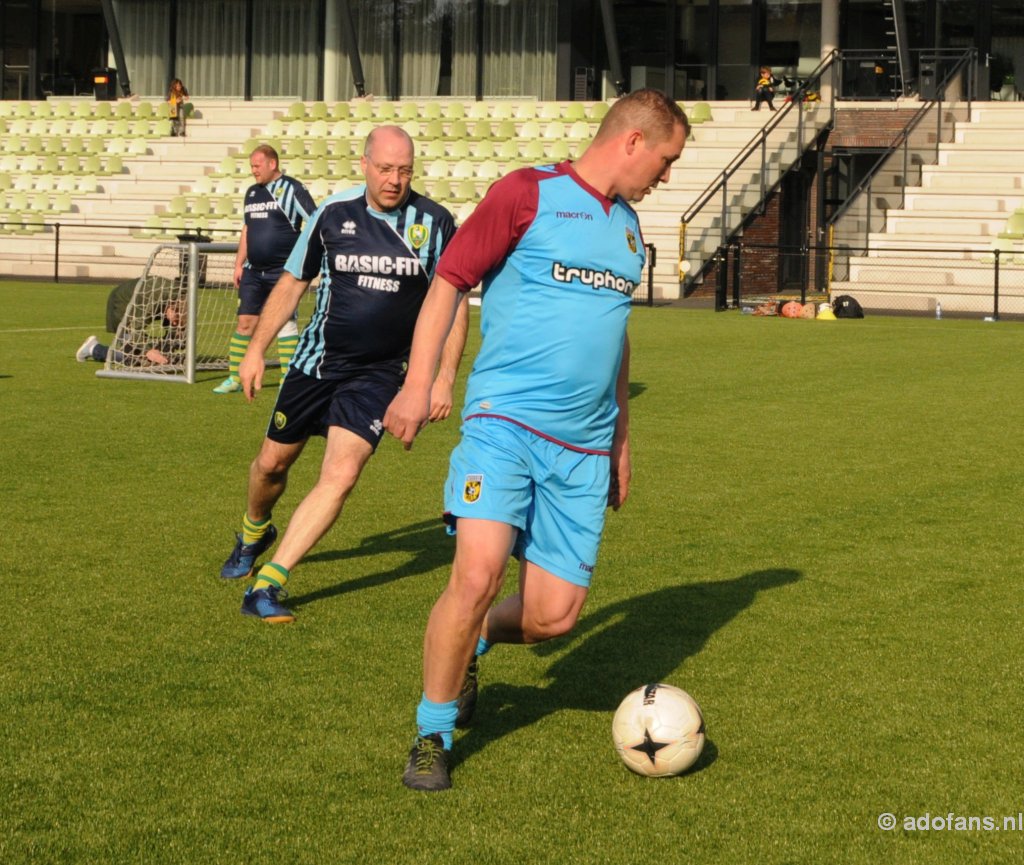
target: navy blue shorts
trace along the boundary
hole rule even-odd
[[[383,435],[383,418],[387,408],[401,387],[402,377],[398,372],[378,369],[353,371],[348,377],[335,379],[311,378],[292,366],[281,385],[277,401],[267,432],[267,438],[282,444],[296,444],[313,435],[326,435],[328,426],[336,426],[348,430],[367,441],[375,450]]]
[[[246,315],[259,316],[273,288],[283,273],[283,268],[261,270],[245,267],[240,278],[238,315]]]

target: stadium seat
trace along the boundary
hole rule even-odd
[[[575,121],[584,120],[586,116],[585,106],[582,102],[574,101],[566,104],[563,114],[563,119],[567,121]]]
[[[136,108],[135,117],[139,119],[150,120],[154,118],[155,112],[152,103],[144,100],[139,102]],[[107,106],[107,116],[110,116],[110,112],[109,103],[99,102],[97,105],[97,116],[100,116],[100,108],[105,105]]]
[[[538,138],[534,138],[526,142],[523,153],[523,158],[530,163],[543,162],[547,157],[544,142]]]
[[[443,158],[447,155],[445,141],[439,137],[427,140],[422,152],[422,158],[426,160],[431,160]]]
[[[521,124],[519,131],[519,138],[526,140],[540,139],[541,135],[541,131],[539,123],[534,120],[527,120]]]
[[[432,139],[443,140],[445,137],[442,121],[438,118],[433,118],[427,121],[425,125],[421,127],[421,139]]]
[[[209,197],[202,195],[198,195],[193,198],[189,209],[190,213],[195,216],[209,216],[213,209],[213,205]]]
[[[493,139],[486,138],[481,140],[473,142],[471,158],[478,161],[495,159],[496,155],[495,145]]]
[[[474,123],[472,127],[468,132],[468,139],[475,141],[479,141],[492,138],[493,132],[490,122],[486,120],[479,120]],[[455,125],[453,122],[453,129]]]
[[[1001,239],[1020,240],[1024,240],[1024,212],[1016,211],[1008,217],[1003,231],[998,233],[997,237]]]
[[[238,209],[235,201],[232,196],[222,196],[216,201],[215,210],[216,215],[220,217],[226,217],[233,218],[238,216]]]
[[[466,121],[461,119],[455,119],[449,123],[448,138],[459,140],[468,140],[470,136],[468,127]]]
[[[589,119],[600,121],[607,113],[610,107],[608,103],[603,101],[601,102],[597,102],[590,106],[588,113]]]
[[[567,138],[577,141],[589,138],[591,133],[589,124],[583,120],[576,120],[570,127],[567,132]]]
[[[465,201],[459,205],[456,211],[455,216],[457,224],[462,224],[472,213],[475,209],[476,203],[475,201]]]
[[[401,123],[401,127],[409,136],[415,140],[419,138],[421,127],[419,120],[412,119],[414,120],[406,120]]]
[[[329,134],[329,126],[327,120],[322,118],[311,121],[307,129],[307,136],[315,138],[326,138]]]
[[[61,192],[74,193],[78,191],[78,179],[75,174],[65,173],[58,176],[56,187],[56,192]]]
[[[416,121],[420,118],[419,107],[416,102],[411,100],[401,102],[398,107],[396,114],[396,120],[401,123],[408,121]]]
[[[545,140],[550,141],[564,140],[566,133],[565,124],[559,120],[548,121],[543,128],[542,132],[542,136]]]
[[[322,101],[317,101],[308,107],[307,117],[312,120],[327,120],[329,116],[329,112],[327,104]]]
[[[501,171],[499,165],[495,162],[490,160],[486,160],[478,164],[476,171],[476,176],[482,180],[492,181],[501,176]]]
[[[490,104],[484,101],[478,101],[472,103],[466,113],[468,120],[482,120],[490,118]]]
[[[420,114],[421,118],[425,120],[441,120],[443,115],[441,103],[434,101],[429,101],[422,104]]]
[[[67,119],[72,117],[72,108],[70,103],[65,101],[59,101],[54,104],[53,111],[53,116],[57,118],[63,118]]]
[[[73,152],[69,152],[63,157],[62,166],[63,173],[71,175],[77,174],[82,171],[81,160],[78,154]]]
[[[376,125],[371,120],[365,119],[358,122],[353,130],[353,137],[354,137],[361,142],[364,139],[372,132]]]
[[[53,174],[59,173],[62,169],[58,156],[54,153],[47,153],[43,158],[41,165],[41,170],[48,173]]]
[[[12,187],[12,180],[10,175],[6,172],[0,172],[0,191],[9,191]]]
[[[317,203],[321,202],[331,194],[330,184],[326,177],[318,177],[312,179],[307,188],[310,194]]]
[[[491,116],[493,120],[509,120],[513,118],[515,105],[511,100],[498,100],[493,106]]]
[[[306,115],[306,105],[302,102],[293,102],[289,107],[285,115],[288,120],[303,120]]]
[[[171,137],[172,133],[172,127],[171,120],[167,118],[162,118],[155,121],[153,125],[153,135],[157,137]]]
[[[452,193],[451,200],[456,202],[471,201],[477,201],[478,195],[475,182],[470,179],[464,179],[452,188]]]
[[[348,120],[351,116],[351,108],[348,102],[337,102],[331,107],[330,114],[330,118],[337,120]]]
[[[165,213],[170,216],[182,215],[186,213],[188,209],[187,200],[184,195],[176,195],[171,197],[168,202],[165,209]]]
[[[550,102],[546,101],[540,103],[538,108],[537,117],[541,120],[551,121],[560,119],[561,115],[561,104],[556,102]]]
[[[330,155],[329,148],[329,142],[326,136],[317,138],[308,141],[308,155],[315,157],[326,157]]]
[[[444,204],[452,198],[452,190],[449,180],[445,178],[440,178],[427,183],[427,191],[430,197]]]
[[[114,175],[123,173],[124,169],[123,160],[121,156],[117,154],[109,154],[106,159],[105,168],[107,175]]]
[[[98,153],[90,153],[84,158],[82,165],[83,172],[87,174],[98,174],[102,173],[102,164],[101,159]]]
[[[300,119],[293,119],[287,123],[284,129],[283,136],[287,138],[297,139],[305,137],[306,132],[306,125],[304,121]]]
[[[348,139],[351,135],[351,123],[346,119],[339,119],[331,126],[329,134],[332,139]]]
[[[462,102],[458,101],[445,103],[443,110],[443,117],[451,121],[458,120],[462,120],[465,116],[465,107]]]
[[[559,162],[571,158],[571,150],[569,142],[564,139],[557,140],[548,142],[548,158],[553,162]]]
[[[130,119],[133,115],[133,107],[131,102],[127,101],[120,101],[117,105],[114,111],[115,118]]]
[[[450,169],[448,163],[443,159],[435,159],[428,164],[425,171],[426,178],[441,178],[450,176]]]
[[[500,142],[496,151],[496,158],[504,162],[517,162],[519,159],[519,154],[517,142],[513,137]]]
[[[713,120],[710,103],[704,102],[698,102],[694,104],[689,115],[689,120],[692,125],[696,125]]]
[[[515,123],[510,119],[506,119],[499,122],[497,126],[494,130],[494,137],[500,140],[516,139],[517,133]]]
[[[475,177],[476,173],[473,163],[466,159],[460,159],[451,166],[450,175],[453,179],[466,179]]]
[[[373,108],[370,102],[363,100],[359,100],[352,105],[351,112],[352,118],[358,121],[369,120],[373,117]]]
[[[330,170],[328,161],[325,155],[320,155],[313,159],[308,170],[308,174],[310,178],[325,178],[329,176]]]

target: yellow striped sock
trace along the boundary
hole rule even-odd
[[[229,345],[229,373],[232,378],[237,380],[240,362],[243,358],[251,340],[251,335],[244,335],[234,331],[231,337]]]
[[[278,337],[277,342],[278,353],[281,369],[281,377],[283,378],[287,373],[296,350],[299,339],[298,335]]]
[[[253,589],[257,590],[275,586],[279,588],[283,587],[289,578],[289,570],[273,562],[268,562],[262,566],[257,574]]]
[[[243,543],[247,545],[255,543],[263,538],[270,523],[270,519],[269,515],[263,522],[257,522],[250,519],[247,513],[243,516],[242,527],[242,537]]]

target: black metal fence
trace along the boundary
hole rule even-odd
[[[700,293],[714,296],[716,310],[739,308],[774,299],[796,299],[803,303],[846,295],[854,296],[866,310],[890,313],[1000,319],[1024,317],[1024,239],[1011,248],[955,248],[936,244],[878,248],[856,254],[847,249],[823,246],[787,247],[736,243],[718,250],[714,268],[706,277]],[[841,256],[846,263],[842,278],[836,278],[834,263]]]

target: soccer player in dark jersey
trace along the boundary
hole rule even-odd
[[[289,470],[311,435],[325,435],[327,440],[318,482],[296,509],[272,561],[263,564],[243,599],[242,612],[271,623],[292,622],[295,616],[281,604],[282,592],[291,570],[335,522],[346,499],[382,437],[384,412],[402,384],[415,322],[440,255],[456,231],[453,218],[445,208],[411,189],[415,149],[409,136],[398,126],[381,126],[368,136],[361,162],[366,184],[328,197],[306,225],[264,309],[239,371],[241,384],[249,401],[260,388],[264,369],[264,350],[283,324],[289,320],[312,277],[321,274],[313,314],[301,336],[293,364],[280,389],[265,440],[250,469],[247,508],[234,550],[222,568],[221,577],[235,579],[251,575],[256,559],[273,544],[277,533],[271,522],[272,509],[284,491]],[[465,341],[468,318],[467,302],[461,303],[430,392],[427,421],[447,418],[452,406],[452,389]]]
[[[645,254],[636,213],[629,205],[669,178],[670,168],[683,149],[689,124],[677,105],[658,91],[640,89],[612,105],[590,145],[577,161],[518,170],[497,181],[463,226],[441,260],[417,324],[405,385],[385,414],[385,427],[409,447],[429,414],[430,375],[464,293],[482,281],[481,346],[467,385],[461,441],[453,453],[444,499],[449,522],[457,521],[456,550],[450,581],[429,616],[424,643],[424,688],[417,714],[418,731],[402,781],[415,790],[441,790],[451,786],[448,764],[454,728],[467,723],[477,700],[477,659],[496,643],[534,643],[567,633],[574,625],[588,593],[607,507],[618,509],[628,496],[631,471],[628,431],[629,347],[626,331],[632,293],[640,281]],[[519,589],[494,606],[510,555],[520,559]]]
[[[229,345],[229,376],[213,390],[219,394],[240,392],[238,366],[248,346],[265,302],[281,275],[304,222],[312,215],[316,205],[305,187],[297,180],[280,172],[278,155],[272,146],[264,144],[255,148],[250,156],[250,169],[256,183],[249,187],[244,197],[244,225],[239,242],[235,265],[234,281],[239,290],[238,323]],[[284,323],[278,337],[278,354],[283,378],[287,372],[298,341],[298,331],[295,320]]]

